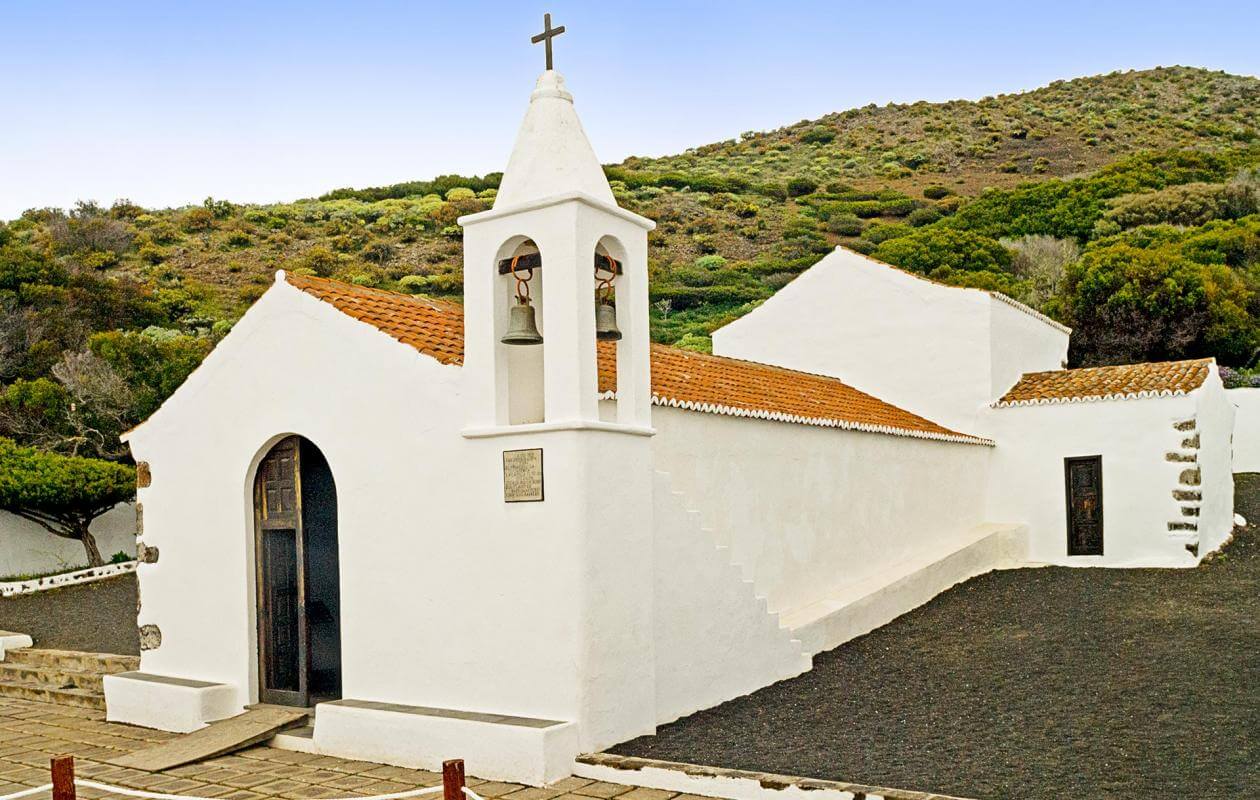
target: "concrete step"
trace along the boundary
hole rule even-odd
[[[71,688],[82,689],[98,693],[103,693],[102,681],[104,676],[100,673],[41,666],[33,666],[0,662],[0,683],[11,683],[34,684],[56,688]]]
[[[107,674],[138,670],[140,661],[139,656],[134,656],[76,651],[30,648],[23,648],[4,651],[4,663],[18,665]]]
[[[8,697],[39,702],[104,710],[105,702],[103,694],[85,689],[73,688],[58,688],[36,683],[16,682],[0,682],[0,697]]]

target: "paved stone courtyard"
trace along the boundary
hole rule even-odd
[[[147,791],[228,800],[294,800],[351,797],[401,792],[442,783],[438,773],[255,746],[234,754],[156,774],[111,766],[100,762],[172,738],[171,734],[104,721],[103,712],[13,699],[0,699],[0,794],[7,794],[50,782],[49,759],[59,755],[75,756],[76,777]],[[702,800],[675,793],[569,777],[546,789],[524,787],[518,784],[478,780],[470,775],[466,784],[487,800],[609,800]],[[98,790],[79,788],[78,796],[92,800],[117,797]]]

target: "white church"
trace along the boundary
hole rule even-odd
[[[659,725],[810,670],[812,656],[879,627],[958,582],[990,570],[1051,564],[1086,567],[1193,567],[1232,533],[1232,409],[1213,360],[1065,370],[1069,329],[998,293],[944,286],[842,249],[828,255],[752,313],[714,333],[714,356],[649,343],[647,236],[654,222],[618,207],[560,75],[550,68],[538,79],[492,210],[464,217],[463,306],[283,272],[186,383],[126,440],[141,468],[140,671],[105,678],[109,720],[187,732],[261,702],[314,708],[314,730],[295,747],[356,759],[433,769],[444,758],[465,757],[473,774],[540,785],[572,773],[575,757],[654,731]]]

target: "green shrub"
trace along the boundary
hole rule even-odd
[[[921,227],[932,223],[942,218],[942,213],[936,209],[931,207],[917,208],[906,217],[906,222],[913,227]]]
[[[321,277],[329,277],[335,272],[339,264],[339,258],[335,253],[323,246],[316,246],[309,249],[301,260],[300,265],[308,269],[314,274]]]
[[[938,200],[954,193],[947,187],[939,185],[932,185],[924,188],[922,193],[924,197],[929,199]]]
[[[856,214],[837,214],[828,219],[826,225],[829,232],[842,236],[857,236],[861,234],[866,225]]]
[[[818,186],[817,182],[807,178],[801,177],[789,179],[787,186],[787,194],[792,197],[799,197],[808,195],[813,193],[817,190]]]
[[[898,266],[927,274],[942,266],[960,270],[978,270],[1003,271],[1010,267],[1011,254],[995,240],[972,232],[952,229],[935,225],[916,229],[906,235],[884,241],[875,251],[876,258]]]
[[[800,138],[801,142],[809,144],[827,144],[835,140],[836,136],[836,132],[834,128],[823,125],[815,125],[807,130]]]

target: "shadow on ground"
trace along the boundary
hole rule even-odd
[[[59,589],[0,599],[0,629],[32,635],[35,647],[139,655],[139,642],[136,622],[137,582],[133,573],[118,577]]]
[[[1250,522],[1223,551],[1194,570],[1045,568],[995,572],[970,580],[875,632],[816,657],[813,671],[660,728],[656,736],[641,737],[611,749],[619,754],[897,787],[979,798],[1051,798],[1255,797],[1260,781],[1260,475],[1237,475],[1237,510]]]

